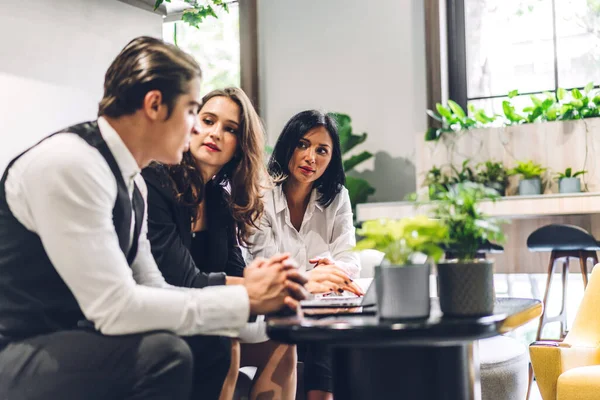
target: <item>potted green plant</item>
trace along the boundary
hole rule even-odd
[[[431,200],[435,200],[438,198],[438,194],[443,192],[448,191],[449,186],[450,182],[450,177],[441,170],[443,169],[436,167],[438,166],[433,166],[427,173],[423,184],[428,188],[429,198]]]
[[[581,182],[579,177],[588,171],[583,170],[574,172],[573,173],[572,168],[568,167],[563,173],[557,173],[554,179],[558,181],[559,187],[559,193],[581,193]]]
[[[494,265],[492,260],[482,259],[478,254],[480,246],[488,242],[501,242],[505,239],[499,221],[489,217],[480,211],[479,205],[482,200],[494,200],[499,197],[495,190],[476,183],[464,182],[457,185],[456,189],[443,194],[441,199],[432,205],[432,216],[440,220],[448,228],[448,252],[453,254],[454,259],[447,259],[437,264],[438,276],[438,293],[442,312],[447,316],[467,317],[487,315],[493,313],[495,297],[493,278]]]
[[[476,169],[476,181],[484,185],[497,191],[500,196],[504,196],[508,182],[508,172],[502,162],[496,162],[492,160],[485,161],[487,162],[477,164]]]
[[[476,174],[474,170],[470,164],[470,159],[466,159],[462,162],[460,170],[453,165],[451,167],[454,175],[450,179],[451,183],[451,187],[452,187],[459,183],[464,182],[476,182]]]
[[[444,254],[441,246],[447,236],[447,227],[440,221],[431,219],[423,215],[410,218],[406,218],[399,220],[378,220],[366,221],[358,232],[362,239],[357,243],[356,250],[375,249],[384,253],[385,258],[381,265],[375,267],[375,282],[379,315],[383,318],[425,318],[429,316],[430,310],[429,288],[430,262],[436,262]]]
[[[547,169],[539,164],[532,161],[531,159],[527,161],[518,161],[516,166],[508,173],[511,175],[520,175],[521,179],[519,180],[518,193],[520,195],[538,195],[542,193],[542,176]]]

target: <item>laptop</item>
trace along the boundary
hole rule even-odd
[[[300,301],[300,304],[303,309],[322,308],[340,308],[373,307],[376,305],[377,298],[374,280],[371,280],[364,296],[360,297],[337,296],[314,298]]]

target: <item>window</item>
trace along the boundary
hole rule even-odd
[[[450,98],[465,106],[468,102],[492,112],[501,113],[501,104],[508,92],[517,89],[522,96],[513,100],[518,106],[529,102],[528,95],[564,88],[583,87],[590,81],[600,84],[600,0],[448,0],[448,35]]]
[[[163,37],[165,41],[175,44],[193,56],[199,63],[203,72],[202,95],[206,94],[214,89],[220,89],[231,86],[240,87],[240,43],[239,20],[239,6],[237,2],[230,2],[228,13],[217,6],[216,10],[218,18],[207,17],[198,28],[193,27],[182,21],[163,23]]]

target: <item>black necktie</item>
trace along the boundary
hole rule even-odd
[[[137,186],[134,183],[133,198],[132,200],[135,223],[132,241],[129,251],[127,255],[127,260],[130,265],[132,264],[137,254],[138,245],[139,237],[143,220],[144,212],[144,201],[142,196]]]

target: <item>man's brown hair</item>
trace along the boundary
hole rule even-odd
[[[98,116],[106,116],[114,118],[132,114],[142,107],[144,98],[149,91],[156,90],[161,91],[163,103],[167,105],[168,111],[167,118],[169,118],[178,97],[187,92],[191,80],[202,77],[200,66],[192,57],[175,46],[151,37],[138,37],[127,44],[112,63],[105,75],[104,90],[104,95],[99,105]]]

